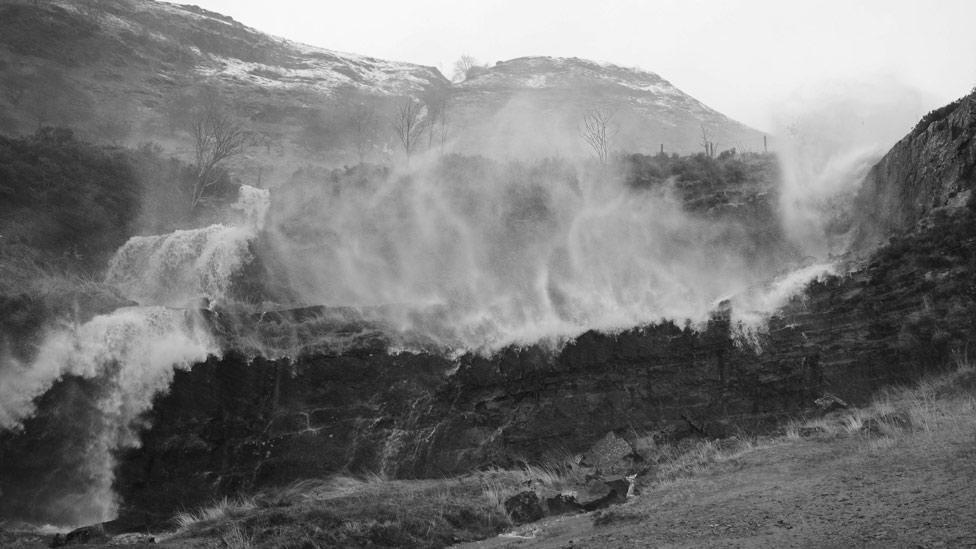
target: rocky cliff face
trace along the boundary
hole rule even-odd
[[[969,198],[976,183],[976,92],[930,113],[922,119],[911,133],[896,144],[869,173],[861,188],[855,204],[856,231],[855,248],[859,250],[870,249],[894,234],[911,230],[921,220],[934,210],[963,205]]]
[[[486,465],[512,465],[522,460],[540,460],[560,451],[581,452],[611,431],[628,440],[655,433],[662,441],[697,434],[723,437],[736,427],[755,428],[801,408],[820,395],[821,381],[814,362],[801,360],[769,369],[750,348],[734,345],[728,320],[719,314],[702,333],[668,323],[611,335],[589,332],[558,352],[538,348],[510,349],[490,358],[470,355],[454,360],[423,353],[388,354],[381,349],[363,349],[335,355],[317,354],[292,360],[248,360],[235,353],[177,374],[169,394],[158,399],[148,420],[154,426],[143,434],[143,447],[122,456],[117,485],[130,510],[168,512],[177,505],[213,498],[213,494],[246,491],[340,471],[375,472],[395,477],[420,477],[456,474]]]

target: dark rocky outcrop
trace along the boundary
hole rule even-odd
[[[976,179],[976,92],[950,104],[931,112],[918,124],[912,132],[896,144],[870,171],[857,196],[855,207],[856,226],[854,248],[862,252],[882,243],[891,235],[908,231],[934,210],[944,207],[962,206],[968,200]]]
[[[524,491],[511,497],[504,502],[504,507],[506,512],[515,524],[522,524],[535,521],[541,519],[545,514],[538,496],[534,491]]]

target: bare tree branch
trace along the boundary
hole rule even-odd
[[[710,158],[714,157],[715,153],[715,143],[710,140],[710,136],[708,131],[704,124],[701,125],[702,139],[702,144],[704,148],[705,154]]]
[[[194,138],[196,176],[192,196],[191,209],[196,209],[206,194],[219,180],[219,165],[224,161],[242,153],[250,135],[229,115],[220,106],[215,95],[209,93],[204,96],[200,112],[191,125],[191,132]]]
[[[612,122],[615,113],[608,109],[594,108],[583,114],[583,125],[580,130],[581,136],[594,152],[600,161],[605,164],[608,160],[611,148],[611,139],[618,133],[618,128]]]
[[[424,106],[420,103],[410,98],[407,98],[400,103],[394,116],[393,128],[399,140],[408,159],[414,151],[426,127],[426,122],[424,118]]]
[[[458,82],[464,81],[468,77],[471,70],[479,66],[478,62],[474,57],[464,54],[454,63],[454,71],[452,79],[453,81]]]
[[[427,134],[427,144],[428,150],[432,150],[434,146],[436,134],[440,133],[440,143],[442,150],[445,140],[447,111],[449,98],[445,92],[428,92],[423,99],[426,110],[426,115],[424,123]]]

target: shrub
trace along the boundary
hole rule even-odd
[[[42,128],[34,136],[21,139],[0,138],[0,229],[5,245],[20,244],[57,256],[67,256],[88,267],[99,265],[128,238],[139,208],[139,186],[130,164],[121,152],[98,148],[75,139],[71,131],[63,128]]]

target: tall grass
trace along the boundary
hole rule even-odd
[[[252,545],[252,537],[238,524],[233,524],[221,537],[221,541],[225,549],[251,549]]]
[[[216,541],[220,547],[272,547],[293,546],[316,547],[418,547],[445,546],[457,541],[479,539],[499,533],[511,524],[503,511],[483,498],[482,485],[476,476],[455,479],[408,480],[390,480],[378,475],[353,476],[340,475],[324,479],[311,479],[264,491],[251,498],[224,499],[195,511],[181,513],[175,518],[180,530],[168,539],[204,538]]]
[[[232,498],[225,497],[207,506],[193,511],[185,511],[177,514],[173,519],[179,530],[187,530],[202,523],[213,522],[228,518],[233,518],[257,507],[255,499],[242,497]]]
[[[941,374],[926,377],[911,386],[891,388],[882,391],[865,407],[807,421],[801,428],[828,436],[851,435],[877,436],[884,440],[871,440],[870,447],[877,449],[890,448],[899,438],[951,431],[972,432],[976,427],[976,369],[970,361],[957,357],[951,370]]]

